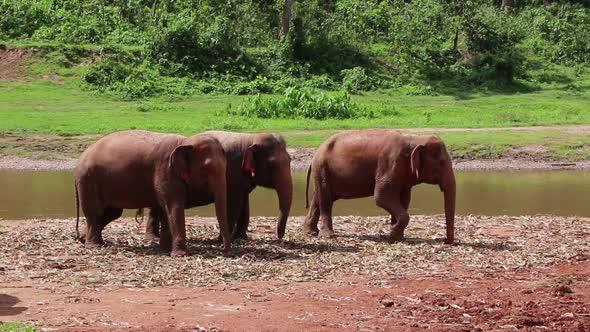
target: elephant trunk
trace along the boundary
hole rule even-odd
[[[228,223],[227,210],[227,193],[225,167],[211,174],[209,181],[214,197],[215,208],[219,226],[224,246],[222,251],[227,252],[231,249],[231,236]]]
[[[448,172],[444,183],[441,187],[444,195],[444,202],[446,225],[446,237],[445,244],[453,244],[454,240],[454,220],[455,216],[456,194],[456,183],[452,168],[450,168]]]
[[[279,239],[283,238],[285,233],[287,221],[289,215],[292,202],[293,186],[290,169],[288,165],[287,167],[283,167],[281,171],[276,174],[275,179],[275,186],[279,202],[279,210],[280,210],[277,222],[277,235]]]

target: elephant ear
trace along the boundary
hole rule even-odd
[[[421,152],[425,146],[423,145],[418,145],[412,150],[411,157],[411,173],[415,175],[417,179],[420,179],[421,156]]]
[[[257,146],[256,144],[251,144],[248,148],[245,153],[242,162],[242,169],[253,177],[255,176],[256,171],[255,166],[254,151],[256,150]]]
[[[175,149],[170,156],[169,161],[169,167],[173,173],[180,177],[183,181],[187,182],[189,178],[190,172],[190,164],[193,151],[193,147],[190,145],[182,145],[175,148]]]

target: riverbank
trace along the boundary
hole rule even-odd
[[[590,170],[590,160],[571,161],[569,160],[554,160],[548,159],[528,153],[519,156],[517,153],[513,156],[509,156],[491,159],[454,159],[454,169],[467,171],[494,170],[537,170],[541,171],[552,170]],[[19,156],[0,156],[0,170],[24,170],[47,171],[59,171],[72,170],[76,166],[77,159],[73,158],[49,159],[36,159]],[[315,148],[290,148],[289,151],[292,159],[291,164],[292,170],[306,170],[312,159]]]
[[[589,307],[590,297],[590,243],[586,240],[590,230],[590,218],[545,216],[458,216],[456,222],[456,246],[443,245],[444,217],[414,215],[409,225],[404,243],[387,244],[388,217],[335,217],[336,239],[307,238],[298,232],[303,217],[290,218],[285,241],[275,240],[275,218],[253,217],[249,241],[237,243],[229,255],[222,255],[215,240],[218,232],[213,218],[188,218],[187,235],[191,257],[173,258],[159,254],[156,245],[143,240],[142,229],[129,217],[111,224],[104,230],[109,247],[89,250],[73,240],[73,219],[0,220],[0,234],[12,241],[0,241],[0,314],[4,320],[19,321],[45,328],[67,329],[71,331],[152,331],[281,330],[289,331],[319,329],[351,331],[366,330],[488,330],[500,327],[515,329],[539,326],[562,331],[590,329]]]

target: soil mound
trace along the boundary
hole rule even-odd
[[[24,61],[28,59],[28,54],[26,50],[19,48],[14,48],[5,46],[0,48],[0,80],[17,80],[22,79],[22,66]]]

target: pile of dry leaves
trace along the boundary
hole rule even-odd
[[[0,282],[16,281],[28,278],[48,282],[95,288],[107,286],[140,287],[152,287],[162,285],[190,286],[229,283],[233,281],[264,280],[309,281],[335,280],[343,276],[363,276],[367,284],[381,284],[393,279],[452,275],[454,266],[463,266],[472,271],[473,277],[490,275],[496,271],[580,259],[579,255],[590,252],[590,218],[543,216],[463,216],[456,219],[456,246],[443,245],[445,219],[441,216],[413,216],[406,233],[406,241],[398,244],[387,243],[389,217],[335,217],[336,239],[309,238],[301,234],[298,229],[303,220],[302,216],[291,218],[286,238],[282,240],[275,240],[275,219],[258,217],[251,221],[250,240],[236,243],[229,255],[222,255],[215,240],[218,232],[213,218],[190,218],[187,227],[191,257],[173,258],[159,253],[157,245],[144,241],[142,230],[130,219],[114,222],[105,229],[104,238],[110,245],[104,248],[89,250],[73,239],[74,221],[70,219],[48,220],[6,221],[0,222]]]

